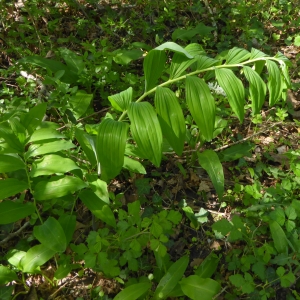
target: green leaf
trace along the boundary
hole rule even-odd
[[[50,200],[50,199],[62,197],[71,193],[73,193],[77,191],[86,187],[87,185],[80,179],[75,177],[67,176],[62,177],[57,176],[53,176],[50,180],[46,181],[42,181],[38,182],[34,188],[34,197],[38,200]]]
[[[158,80],[161,76],[165,66],[166,59],[166,55],[164,51],[155,50],[151,50],[147,55],[144,60],[143,66],[145,77],[145,92],[149,91],[150,90],[156,86]]]
[[[228,234],[233,228],[233,225],[226,219],[221,219],[213,224],[212,227],[213,230],[219,232],[224,236]]]
[[[109,225],[115,228],[116,226],[116,221],[113,213],[109,206],[108,206],[106,202],[105,202],[95,195],[91,190],[87,189],[82,191],[81,191],[78,196],[81,200],[94,215],[101,220],[105,222]]]
[[[74,215],[68,215],[64,214],[59,217],[58,221],[62,228],[63,228],[66,239],[66,243],[69,244],[72,239],[75,230],[76,224],[76,216]]]
[[[240,79],[238,79],[232,71],[228,69],[217,69],[215,70],[216,76],[216,78],[219,84],[223,89],[225,91],[228,98],[229,103],[234,112],[237,116],[239,118],[240,122],[242,122],[244,118],[244,102],[245,94],[243,84]]]
[[[155,107],[157,112],[163,135],[164,135],[176,153],[176,154],[180,155],[182,154],[185,138],[186,129],[185,128],[185,122],[182,110],[175,94],[169,88],[158,87],[156,91],[155,98]]]
[[[198,161],[202,168],[206,170],[215,188],[219,198],[220,199],[222,198],[224,190],[224,177],[223,168],[217,155],[214,151],[210,150],[205,150],[204,152],[200,153],[198,153]]]
[[[172,40],[175,40],[180,39],[186,41],[190,40],[195,36],[198,34],[203,38],[203,37],[208,36],[210,35],[212,30],[215,28],[211,27],[204,25],[206,24],[200,23],[194,28],[190,29],[177,29],[173,32],[172,36]]]
[[[254,48],[251,49],[251,54],[250,58],[251,60],[254,59],[266,57],[267,55],[259,50],[258,50]]]
[[[63,140],[59,140],[57,141],[49,142],[41,143],[43,144],[37,143],[31,144],[28,149],[28,150],[25,154],[25,158],[27,159],[30,157],[37,156],[45,154],[59,152],[57,151],[67,150],[75,147],[75,145],[69,141]]]
[[[28,183],[23,181],[20,181],[16,179],[10,178],[4,180],[0,180],[0,200],[4,199],[22,192],[28,188]]]
[[[143,283],[139,283],[131,285],[127,287],[115,296],[113,300],[136,300],[148,291],[149,291],[151,287],[151,283],[149,282],[141,282]]]
[[[18,139],[22,145],[23,146],[25,145],[26,135],[26,131],[25,127],[21,124],[18,117],[11,117],[8,121],[9,124],[15,135]]]
[[[278,253],[285,253],[287,250],[288,244],[286,235],[281,226],[275,221],[270,221],[269,224],[272,238],[274,242],[274,245]]]
[[[60,156],[60,155],[53,154],[49,154],[40,159],[35,160],[32,165],[32,168],[30,174],[31,177],[35,177],[43,175],[49,175],[57,173],[65,173],[76,169],[80,169],[75,163],[74,161],[68,158]]]
[[[84,132],[84,131],[77,128],[75,130],[75,136],[80,145],[89,161],[91,163],[91,167],[93,167],[97,164],[97,160],[96,158],[97,154],[96,147],[96,138]]]
[[[9,128],[0,125],[0,146],[1,145],[0,150],[2,154],[3,153],[23,153],[24,149],[23,145],[21,143],[15,134]],[[7,144],[7,146],[3,144],[3,143]],[[3,141],[2,143],[1,141],[2,139]],[[4,150],[1,149],[2,148],[4,148]]]
[[[65,138],[65,136],[63,135],[58,131],[53,128],[41,128],[37,130],[33,132],[33,133],[28,141],[28,143],[32,143],[34,142],[46,140],[55,139]]]
[[[251,68],[247,66],[244,66],[243,68],[245,76],[249,82],[250,84],[249,90],[250,92],[250,96],[252,103],[252,107],[253,113],[254,115],[259,113],[263,105],[265,99],[266,93],[266,85],[256,71],[255,71]]]
[[[4,155],[0,154],[0,173],[5,173],[10,172],[21,169],[25,169],[25,165],[21,158],[18,156]]]
[[[282,86],[283,88],[282,81],[280,71],[276,63],[272,61],[268,60],[267,59],[266,63],[268,70],[269,75],[268,80],[269,99],[269,105],[272,106],[280,99],[282,91]]]
[[[298,36],[295,36],[294,41],[294,45],[298,47],[300,46],[300,35],[296,35]]]
[[[123,168],[127,169],[132,172],[134,173],[145,174],[146,174],[146,171],[143,165],[138,161],[130,158],[126,156],[125,155],[124,160]]]
[[[76,94],[70,96],[68,101],[70,105],[71,109],[70,109],[73,113],[76,120],[82,116],[87,110],[90,107],[92,99],[93,99],[93,94],[89,94],[82,90],[78,90]]]
[[[107,204],[109,204],[110,203],[108,190],[107,185],[107,184],[105,181],[101,180],[97,177],[94,175],[90,175],[86,174],[86,179],[88,180],[89,184],[90,187],[95,194],[103,201]]]
[[[59,49],[60,53],[67,65],[69,70],[72,72],[76,74],[80,74],[83,70],[85,66],[85,64],[83,60],[83,57],[76,54],[72,51],[66,48],[63,48]]]
[[[180,53],[185,55],[185,56],[189,58],[193,58],[193,56],[187,51],[183,48],[177,44],[173,42],[167,42],[159,46],[152,50],[161,50],[159,51],[165,50],[167,49],[172,51],[176,53]],[[149,54],[151,52],[150,50]]]
[[[108,96],[108,99],[113,107],[117,110],[122,112],[127,110],[129,105],[132,101],[133,94],[133,90],[131,86],[127,89],[117,94],[110,96]]]
[[[0,266],[0,285],[6,284],[12,281],[18,281],[18,277],[15,272],[7,267],[3,266]]]
[[[125,65],[130,63],[132,60],[136,60],[142,57],[143,53],[143,51],[139,49],[132,49],[128,50],[118,49],[113,52],[113,59],[117,64],[121,64]]]
[[[46,103],[42,103],[33,107],[28,113],[24,114],[21,118],[21,124],[26,128],[29,135],[31,135],[41,123],[45,115],[47,107],[47,105]]]
[[[199,276],[201,278],[210,278],[214,273],[217,268],[220,258],[213,252],[211,252],[204,260],[200,265],[195,271],[195,275]]]
[[[34,271],[45,263],[55,255],[55,252],[44,245],[36,245],[28,250],[26,254],[22,259],[20,263],[21,268],[24,273],[34,273]]]
[[[36,226],[35,226],[33,231],[34,235],[40,243],[55,252],[64,252],[66,249],[67,244],[66,241],[66,237],[63,229],[59,222],[54,218],[53,217],[49,217],[42,225]]]
[[[34,213],[35,209],[34,205],[31,203],[25,203],[27,204],[13,202],[11,201],[4,201],[0,203],[0,224],[7,224],[15,222],[24,218]]]
[[[118,175],[120,172],[124,162],[124,155],[128,128],[128,124],[110,119],[107,118],[103,120],[98,129],[97,143],[96,146],[99,163],[100,161],[101,172],[101,176],[103,176],[104,180],[111,179]]]
[[[209,278],[200,278],[200,277],[196,275],[192,275],[190,276],[182,279],[180,283],[182,291],[183,291],[185,295],[189,297],[189,299],[197,300],[201,298],[201,300],[211,300],[219,292],[221,288],[220,284],[216,281]]]
[[[153,299],[165,299],[167,298],[169,293],[174,289],[179,281],[182,277],[188,265],[189,260],[189,256],[182,256],[182,257],[170,266],[166,273],[161,279],[156,289],[154,294]]]
[[[221,162],[227,161],[233,161],[238,159],[242,157],[249,156],[251,155],[251,151],[254,147],[255,145],[251,143],[249,143],[245,142],[247,143],[243,143],[235,145],[234,145],[220,152],[219,157]]]
[[[209,142],[213,137],[214,128],[215,122],[215,102],[209,88],[202,78],[201,79],[195,76],[186,76],[186,101],[192,116],[200,130],[204,138]]]
[[[237,64],[242,62],[248,59],[249,59],[250,55],[251,55],[250,52],[242,48],[239,48],[235,47],[231,49],[230,49],[226,57],[226,63],[229,64]]]
[[[4,286],[0,285],[0,299],[3,300],[10,300],[12,297],[15,286],[14,285],[8,286]]]
[[[162,153],[162,134],[160,125],[156,114],[153,108],[150,103],[146,102],[140,103],[131,103],[129,107],[128,114],[129,118],[131,122],[131,132],[135,141],[136,141],[138,147],[143,156],[149,159],[155,166],[159,166],[161,161]]]
[[[201,55],[196,57],[197,65],[197,70],[199,70],[209,68],[212,66],[213,66],[220,62],[219,61],[203,55]]]

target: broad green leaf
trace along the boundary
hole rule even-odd
[[[0,154],[0,173],[5,173],[10,172],[21,169],[25,169],[25,165],[21,158],[18,156],[4,155]]]
[[[220,258],[213,252],[211,252],[204,260],[200,265],[195,271],[195,275],[199,276],[201,278],[210,278],[214,273],[217,268]]]
[[[244,105],[245,99],[244,101],[245,95],[244,88],[243,84],[240,79],[238,79],[232,71],[228,69],[223,68],[221,69],[217,69],[215,70],[216,76],[216,78],[219,84],[224,90],[225,91],[228,98],[229,103],[234,112],[237,116],[239,118],[240,122],[242,122],[244,118]]]
[[[8,283],[12,281],[18,281],[18,277],[15,272],[7,267],[3,266],[0,266],[0,285],[3,285]]]
[[[92,190],[87,189],[82,191],[81,191],[78,196],[81,200],[94,215],[101,220],[105,222],[109,225],[115,228],[116,226],[116,221],[113,213],[109,206],[108,207],[107,203],[102,200],[94,194]]]
[[[86,187],[87,185],[80,179],[75,177],[67,176],[62,177],[54,176],[49,180],[47,181],[42,181],[38,182],[34,188],[34,197],[38,200],[49,200],[55,198],[63,197],[64,196],[75,192]]]
[[[145,174],[146,174],[146,171],[143,165],[138,161],[130,158],[126,156],[124,156],[124,161],[123,168],[124,168],[134,173]]]
[[[63,48],[59,49],[60,53],[67,65],[69,70],[75,73],[76,74],[80,74],[83,70],[85,66],[85,64],[83,60],[83,57],[74,53],[74,52],[66,48]]]
[[[166,59],[166,55],[164,51],[155,50],[151,50],[147,55],[144,60],[143,66],[145,77],[145,92],[149,91],[150,90],[156,86],[158,80],[161,76],[165,66]]]
[[[17,117],[11,117],[8,121],[9,124],[11,128],[15,135],[18,139],[22,145],[23,146],[25,145],[26,135],[26,131],[25,127],[21,124],[19,118]]]
[[[186,101],[192,116],[200,130],[201,133],[206,140],[209,141],[213,138],[214,127],[215,123],[215,102],[209,88],[203,79],[193,76],[187,76],[186,81]]]
[[[29,135],[33,134],[38,126],[40,125],[45,115],[47,107],[47,105],[46,103],[42,103],[33,107],[29,112],[25,114],[21,117],[21,121],[22,125],[26,128]]]
[[[189,260],[189,256],[182,256],[182,257],[170,266],[166,273],[161,279],[156,289],[154,294],[153,299],[165,299],[167,298],[169,293],[174,289],[179,281],[182,277],[188,265]]]
[[[254,115],[259,113],[263,105],[265,99],[266,93],[266,86],[265,84],[259,75],[251,68],[247,66],[244,66],[243,68],[245,76],[249,82],[250,86],[249,88],[251,101],[252,101],[252,107],[253,113]]]
[[[124,155],[128,129],[128,124],[110,119],[107,118],[103,120],[98,129],[97,143],[96,146],[97,154],[101,169],[101,175],[104,180],[111,179],[118,175],[120,172],[124,162]]]
[[[173,42],[167,42],[159,46],[152,50],[161,50],[159,51],[165,50],[167,49],[177,53],[185,54],[184,55],[189,58],[193,58],[193,56],[186,50],[177,44]]]
[[[31,203],[26,203],[26,204],[9,201],[4,201],[0,203],[0,224],[9,224],[15,222],[24,218],[34,213],[35,209],[34,205]]]
[[[272,61],[268,60],[267,59],[266,63],[268,70],[269,75],[268,80],[269,99],[269,105],[272,106],[280,99],[282,91],[282,81],[280,71],[276,63]]]
[[[96,154],[97,156],[96,145],[96,139],[95,137],[88,134],[82,130],[81,130],[77,128],[75,130],[75,136],[80,145],[89,161],[91,163],[91,167],[94,167],[97,163]]]
[[[280,253],[285,253],[287,250],[288,244],[286,235],[281,226],[275,221],[271,220],[269,223],[272,239],[273,239],[276,250]]]
[[[96,195],[103,201],[107,204],[110,204],[108,189],[107,184],[105,181],[99,179],[98,176],[93,175],[89,174],[86,174],[86,178],[89,183],[90,188],[91,188]]]
[[[131,132],[135,141],[136,141],[138,147],[143,156],[149,159],[155,166],[159,166],[161,161],[162,153],[162,134],[160,125],[156,114],[153,108],[150,103],[146,102],[140,103],[131,103],[129,107],[128,114],[129,118],[131,122]]]
[[[25,158],[27,159],[30,157],[37,156],[45,154],[59,152],[57,151],[67,150],[75,147],[75,145],[69,141],[63,140],[59,140],[57,141],[41,143],[35,143],[30,145],[27,152],[25,154]]]
[[[250,58],[251,60],[254,59],[266,57],[267,55],[259,50],[258,50],[254,48],[251,49],[251,54]]]
[[[205,51],[201,45],[197,43],[190,43],[192,44],[188,44],[185,48],[186,51],[194,57],[198,55],[204,55],[206,54]]]
[[[90,107],[92,99],[93,99],[93,94],[89,94],[84,91],[80,90],[75,94],[70,96],[69,101],[70,106],[75,118],[77,119],[81,117],[87,110]]]
[[[66,239],[66,237],[63,229],[59,222],[54,218],[53,217],[49,217],[42,225],[36,226],[34,228],[33,233],[34,235],[40,243],[55,252],[64,252],[66,249],[67,244]]]
[[[55,255],[55,252],[44,245],[36,245],[28,250],[26,254],[22,259],[20,263],[21,270],[25,273],[32,273],[37,270],[37,268],[41,266],[45,263]]]
[[[14,266],[19,269],[20,269],[19,266],[21,260],[26,254],[26,252],[24,251],[14,249],[10,249],[12,250],[9,250],[5,256],[5,257],[9,263],[13,266]]]
[[[251,55],[250,52],[242,48],[239,48],[235,47],[230,50],[229,50],[227,55],[226,58],[226,64],[237,64],[242,62],[248,59],[250,56]]]
[[[142,57],[143,53],[143,51],[139,49],[132,49],[128,50],[118,49],[113,52],[113,59],[117,64],[121,64],[125,65],[130,63],[132,60],[136,60]]]
[[[233,224],[231,223],[226,219],[223,219],[219,220],[212,225],[212,229],[215,231],[219,232],[224,236],[228,234],[233,228]]]
[[[148,291],[150,291],[151,285],[151,283],[149,282],[141,282],[143,283],[139,283],[131,285],[127,287],[116,295],[113,300],[136,300]]]
[[[68,244],[71,242],[76,226],[76,216],[74,215],[70,215],[64,214],[59,217],[58,221],[62,228],[63,228],[66,239],[66,243]]]
[[[201,38],[211,35],[211,31],[214,30],[214,27],[209,27],[202,23],[199,23],[195,28],[187,29],[177,29],[173,32],[172,36],[172,40],[175,40],[180,39],[186,41],[188,41],[198,34],[199,34]]]
[[[185,295],[189,297],[189,299],[198,300],[198,299],[205,300],[211,300],[219,292],[221,288],[220,284],[216,281],[209,278],[200,278],[200,277],[196,275],[192,275],[190,276],[182,279],[180,283],[182,290],[183,291]]]
[[[185,138],[186,129],[185,126],[185,122],[182,110],[175,94],[169,88],[158,87],[156,91],[155,98],[155,106],[158,116],[162,131],[162,133],[168,141],[176,153],[176,154],[180,155],[182,154]]]
[[[0,148],[0,152],[3,153],[23,153],[24,149],[23,145],[21,143],[17,137],[13,132],[12,130],[4,126],[0,125]],[[2,139],[3,142],[1,142]],[[3,149],[1,149],[1,148],[5,148]]]
[[[219,157],[221,162],[227,161],[233,161],[246,156],[251,156],[251,151],[254,147],[255,145],[251,143],[249,143],[245,142],[247,143],[243,143],[235,145],[234,145],[220,152]]]
[[[209,68],[219,63],[219,61],[203,55],[201,55],[196,57],[197,66],[197,70],[199,70]]]
[[[28,141],[28,143],[31,143],[39,141],[54,139],[64,138],[65,136],[63,135],[58,131],[53,128],[41,128],[37,130],[33,132],[33,133]]]
[[[0,285],[0,299],[3,300],[10,300],[12,297],[13,292],[15,288],[15,286],[14,285],[8,286]]]
[[[217,155],[214,151],[210,150],[205,150],[204,152],[200,153],[198,153],[198,161],[202,168],[206,170],[215,188],[219,198],[220,199],[222,198],[224,191],[224,177],[223,168]]]
[[[19,60],[19,63],[27,63],[44,68],[44,69],[49,70],[53,73],[55,73],[61,70],[65,71],[63,76],[60,78],[62,82],[69,83],[75,83],[78,79],[78,75],[69,69],[69,66],[65,65],[58,61],[41,57],[39,56],[29,56]]]
[[[28,183],[23,181],[20,181],[16,179],[12,178],[7,178],[9,179],[0,180],[0,200],[4,199],[22,192],[28,188]]]
[[[128,107],[132,100],[133,95],[133,91],[132,87],[130,87],[127,89],[117,94],[110,96],[108,96],[108,99],[113,107],[117,110],[122,112],[128,109]]]
[[[80,169],[75,163],[74,161],[68,158],[58,155],[54,154],[50,154],[45,156],[40,159],[36,159],[32,164],[32,168],[30,174],[31,177],[35,177],[43,175],[50,175],[56,173],[65,173],[76,169]]]

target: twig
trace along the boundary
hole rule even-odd
[[[0,240],[0,245],[2,245],[6,243],[8,241],[14,237],[18,235],[29,225],[31,224],[28,222],[26,222],[23,226],[16,231],[12,233],[8,234],[8,236],[1,241]]]

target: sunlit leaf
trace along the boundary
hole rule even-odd
[[[281,96],[282,90],[282,81],[280,71],[276,63],[272,61],[268,60],[267,59],[266,63],[268,70],[269,75],[268,80],[269,99],[269,105],[272,106],[278,101]]]
[[[13,171],[21,169],[25,169],[25,164],[22,159],[18,156],[4,155],[0,154],[0,173],[12,172]]]
[[[129,87],[129,88],[122,92],[111,96],[108,96],[108,99],[113,107],[117,110],[120,111],[124,111],[128,109],[128,107],[132,100],[132,95],[133,91],[132,87]]]
[[[3,285],[8,283],[12,281],[18,281],[18,277],[15,272],[7,267],[1,265],[0,268],[0,285]]]
[[[161,50],[159,51],[166,50],[164,49],[170,50],[176,53],[180,53],[185,55],[185,56],[189,58],[193,58],[193,56],[187,51],[179,45],[173,42],[166,42],[159,46],[154,49],[155,50]]]
[[[196,57],[197,65],[197,70],[200,70],[208,68],[218,64],[219,62],[218,60],[214,59],[211,58],[203,55],[200,55]]]
[[[41,128],[37,130],[33,132],[33,133],[28,141],[28,143],[31,143],[39,141],[54,139],[64,138],[65,136],[63,135],[58,131],[53,128]]]
[[[92,99],[93,99],[93,94],[89,94],[82,90],[78,90],[76,94],[70,96],[68,101],[70,105],[72,113],[73,113],[75,118],[77,119],[81,117],[87,110],[90,107]]]
[[[151,287],[151,283],[149,282],[141,282],[143,283],[138,283],[131,285],[127,287],[116,295],[113,300],[136,300],[148,291],[149,291]]]
[[[192,116],[200,130],[204,138],[209,141],[213,138],[213,134],[215,122],[215,102],[209,88],[203,79],[193,76],[187,76],[186,81],[186,101]]]
[[[184,143],[186,130],[185,127],[185,122],[182,110],[175,94],[169,88],[158,87],[156,91],[155,98],[155,107],[158,114],[158,118],[160,123],[163,134],[169,142],[171,146],[178,155],[182,154]]]
[[[126,156],[125,155],[124,160],[123,168],[127,169],[132,172],[135,173],[146,174],[146,171],[143,165],[138,161],[130,158]]]
[[[162,133],[160,125],[156,114],[153,108],[150,103],[146,102],[140,103],[131,103],[129,107],[128,114],[129,118],[131,122],[131,131],[132,135],[138,146],[139,150],[143,156],[148,158],[154,165],[159,166],[161,161],[162,153]]]
[[[231,49],[230,49],[226,57],[226,63],[229,64],[237,64],[246,60],[251,56],[250,52],[242,48],[239,48],[235,47]]]

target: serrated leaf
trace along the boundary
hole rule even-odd
[[[266,93],[266,86],[265,84],[259,75],[251,68],[247,66],[244,66],[243,68],[245,76],[249,82],[250,86],[249,85],[250,96],[252,103],[252,107],[253,113],[254,115],[259,113],[263,105],[265,99]]]
[[[113,107],[117,110],[122,112],[128,109],[129,104],[132,102],[132,95],[133,91],[132,87],[130,87],[127,89],[117,94],[110,96],[108,96],[108,99]]]
[[[123,165],[124,161],[124,155],[128,129],[128,124],[110,119],[107,118],[102,121],[98,129],[97,143],[96,145],[98,160],[100,164],[101,170],[101,175],[105,180],[113,178],[119,174]]]
[[[131,285],[127,287],[115,296],[113,300],[136,300],[148,291],[149,291],[151,287],[151,283],[149,282],[141,282],[143,283],[139,283]]]
[[[155,166],[159,166],[161,161],[162,153],[162,133],[160,125],[156,114],[153,108],[150,103],[146,102],[140,103],[131,103],[129,107],[128,114],[129,118],[131,122],[131,126],[130,126],[133,137],[136,142],[139,149],[143,156],[149,159]]]
[[[55,252],[55,251],[52,250],[43,245],[36,245],[28,250],[26,254],[22,259],[20,263],[20,266],[23,272],[27,273],[31,273],[35,271],[37,267],[41,266],[54,256]]]
[[[224,90],[225,91],[228,98],[229,103],[232,109],[239,119],[241,123],[242,122],[244,118],[244,105],[245,99],[244,101],[245,95],[244,88],[243,84],[240,79],[239,80],[231,70],[222,68],[223,69],[217,69],[215,70],[216,76],[218,83]]]
[[[10,172],[21,169],[25,169],[25,164],[19,156],[4,155],[0,154],[0,173],[5,173]]]
[[[277,222],[272,220],[272,221],[269,222],[270,229],[272,238],[274,242],[275,247],[278,252],[279,253],[283,253],[287,251],[288,244],[286,235],[282,228]]]
[[[197,300],[201,298],[201,300],[211,300],[219,292],[221,288],[220,284],[216,281],[212,279],[208,278],[200,278],[200,277],[196,275],[192,275],[190,276],[182,279],[180,283],[181,288],[185,295],[189,297],[189,299]]]
[[[213,137],[214,128],[215,122],[215,102],[209,88],[203,79],[193,76],[187,76],[186,81],[186,101],[192,116],[200,130],[201,134],[209,142]]]
[[[222,198],[224,190],[224,177],[223,168],[217,155],[214,151],[210,150],[205,150],[204,152],[200,153],[198,153],[198,159],[199,163],[203,169],[205,169],[209,176],[215,188],[219,198],[220,199]]]
[[[22,203],[18,203],[10,201],[4,201],[0,203],[0,224],[7,224],[15,222],[24,218],[34,213],[35,209],[34,205],[31,203],[24,204]]]
[[[269,75],[268,80],[269,99],[269,105],[272,106],[280,99],[282,91],[282,81],[280,71],[276,63],[272,61],[268,60],[266,62],[266,67],[267,65]]]
[[[182,154],[185,138],[186,129],[185,126],[185,122],[182,110],[175,94],[168,88],[158,87],[156,91],[155,98],[155,107],[158,114],[158,118],[161,126],[162,132],[166,139],[167,139],[171,146],[178,155]]]
[[[22,116],[21,117],[21,122],[22,124],[26,129],[29,135],[31,135],[41,123],[45,115],[47,107],[47,105],[46,103],[42,103],[35,106],[27,113]]]
[[[43,175],[50,175],[56,173],[65,173],[76,169],[80,169],[75,163],[74,161],[66,157],[63,157],[59,155],[53,154],[49,154],[40,159],[35,160],[32,164],[32,168],[30,174],[31,177],[35,177]]]
[[[55,252],[64,252],[66,249],[67,244],[66,239],[66,237],[63,229],[59,222],[54,218],[53,217],[49,217],[42,225],[36,226],[34,228],[33,233],[34,235],[40,243]]]
[[[229,64],[237,64],[242,62],[248,59],[250,56],[251,55],[250,52],[242,48],[239,48],[235,47],[231,49],[230,49],[227,54],[226,59],[226,63]]]
[[[51,180],[46,181],[42,181],[38,182],[34,188],[34,197],[38,200],[48,200],[61,197],[75,192],[86,187],[87,185],[80,179],[75,177],[67,176],[61,177],[55,176],[50,179]]]
[[[150,90],[156,86],[158,80],[161,76],[165,66],[166,59],[166,55],[164,51],[155,50],[151,50],[144,59],[143,68],[145,76],[145,92],[149,91]]]
[[[57,151],[67,150],[75,147],[75,145],[69,141],[63,140],[59,140],[57,141],[41,143],[35,143],[30,145],[27,152],[25,154],[25,158],[27,159],[30,157],[37,156],[45,154],[59,152]]]
[[[188,265],[189,260],[189,256],[183,256],[170,266],[166,273],[161,279],[156,289],[154,294],[153,299],[166,299],[168,295],[176,286],[179,281],[182,277]]]
[[[138,161],[130,158],[126,156],[124,156],[124,161],[123,168],[124,168],[134,173],[145,174],[146,174],[146,171],[143,165]]]
[[[0,285],[3,285],[8,283],[12,281],[18,281],[18,277],[15,272],[7,267],[3,266],[0,266]]]
[[[28,188],[28,183],[23,181],[18,180],[13,178],[7,178],[9,179],[0,180],[0,200],[4,199],[22,192]]]

